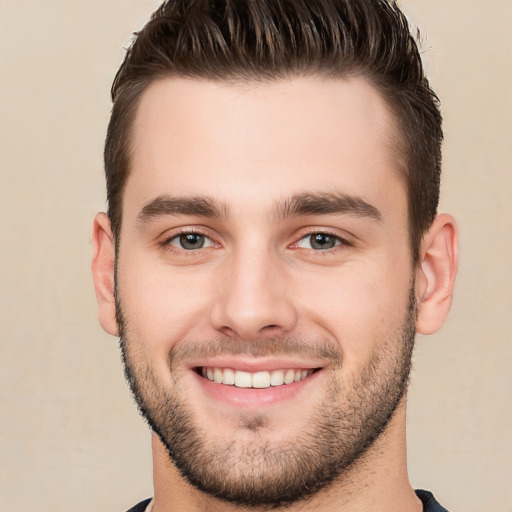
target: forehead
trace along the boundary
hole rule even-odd
[[[336,192],[367,197],[388,193],[388,198],[403,199],[404,192],[400,177],[401,160],[397,149],[394,118],[376,89],[362,78],[324,79],[317,77],[297,77],[264,83],[234,84],[176,78],[161,79],[151,84],[141,98],[132,133],[131,170],[125,193],[125,206],[141,207],[146,201],[163,194],[186,196],[212,196],[234,207],[249,203],[263,207],[268,206],[281,196],[311,192]]]

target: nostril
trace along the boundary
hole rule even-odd
[[[280,328],[278,324],[270,324],[265,326],[258,332],[268,335],[276,334],[279,330]]]

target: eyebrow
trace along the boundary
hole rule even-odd
[[[290,197],[284,200],[276,201],[273,214],[276,220],[281,221],[295,216],[345,214],[366,218],[382,222],[382,216],[379,210],[361,197],[337,193],[302,193]],[[164,195],[156,198],[147,203],[141,210],[137,216],[138,224],[144,224],[155,218],[165,216],[178,216],[187,215],[226,220],[229,216],[229,209],[226,204],[205,196],[179,197]]]
[[[282,220],[295,216],[341,214],[346,214],[353,215],[357,217],[365,217],[382,223],[382,215],[376,207],[369,203],[361,197],[337,193],[303,193],[291,197],[284,201],[276,203],[275,212],[277,219]]]
[[[155,218],[163,216],[179,216],[184,215],[226,219],[228,216],[228,206],[211,198],[202,196],[182,197],[175,197],[166,195],[157,197],[146,204],[141,210],[137,216],[137,221],[140,225],[146,223]]]

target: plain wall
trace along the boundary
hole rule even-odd
[[[131,400],[123,378],[116,338],[105,335],[99,327],[90,270],[90,231],[95,212],[105,208],[102,147],[110,110],[109,88],[132,31],[140,28],[158,2],[151,0],[27,0],[23,2],[0,0],[0,507],[1,511],[122,511],[152,493],[150,437]],[[430,337],[419,337],[409,400],[409,460],[412,485],[431,489],[450,511],[511,512],[509,483],[512,454],[512,309],[511,264],[512,247],[511,92],[512,0],[402,0],[401,5],[423,32],[425,61],[432,82],[441,97],[445,121],[444,172],[441,210],[454,214],[460,225],[461,260],[453,310],[442,332]]]

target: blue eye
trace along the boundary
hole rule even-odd
[[[189,232],[191,233],[182,233],[176,236],[169,240],[169,245],[180,249],[189,250],[196,250],[212,246],[213,244],[211,240],[203,234],[197,233]]]
[[[341,244],[342,242],[340,238],[331,234],[318,232],[308,235],[304,237],[297,243],[297,247],[306,249],[321,250],[328,250],[333,248]]]

